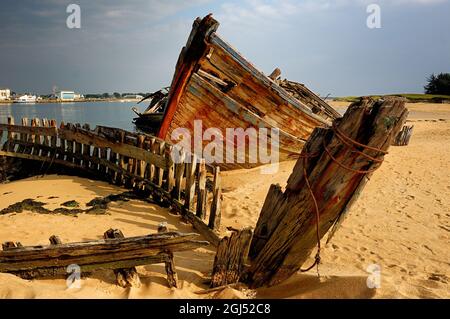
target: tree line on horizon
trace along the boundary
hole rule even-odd
[[[115,98],[119,99],[124,97],[126,96],[135,95],[139,95],[144,97],[150,94],[151,93],[145,93],[141,92],[137,93],[123,93],[115,92],[111,94],[110,93],[94,94],[84,94],[85,98]]]

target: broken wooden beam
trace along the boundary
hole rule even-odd
[[[359,102],[352,104],[348,109],[343,118],[335,120],[331,128],[316,128],[304,148],[289,178],[284,192],[278,187],[272,186],[262,209],[250,250],[251,264],[247,274],[248,283],[252,287],[278,284],[297,272],[309,257],[314,248],[320,244],[320,240],[332,226],[340,222],[366,182],[368,176],[380,166],[394,137],[403,125],[408,113],[403,99],[387,98],[376,102],[368,98],[364,98]],[[321,258],[316,258],[315,264],[319,263]]]
[[[214,261],[210,287],[212,288],[237,283],[240,279],[244,270],[244,265],[252,237],[252,232],[251,228],[246,228],[242,230],[235,231],[229,236],[222,238],[217,248],[217,252]]]
[[[79,265],[82,272],[89,272],[100,269],[114,269],[129,268],[141,265],[166,262],[167,256],[167,251],[173,252],[189,250],[208,245],[208,242],[195,240],[199,235],[194,233],[186,234],[175,232],[167,232],[167,233],[125,238],[116,238],[73,243],[42,246],[21,247],[0,251],[0,272],[12,273],[27,279],[44,276],[66,275],[67,266],[74,264]]]
[[[411,126],[405,125],[399,133],[398,133],[393,141],[392,145],[397,146],[405,146],[409,144],[410,138],[411,138],[414,126],[413,125]]]

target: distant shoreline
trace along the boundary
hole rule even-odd
[[[375,95],[369,95],[367,96],[377,100],[384,97],[391,96],[402,97],[406,99],[408,103],[435,103],[439,104],[444,103],[450,103],[450,95],[441,95],[421,94],[417,94],[403,93],[401,94],[397,94]],[[362,97],[354,96],[347,96],[345,97],[331,97],[328,99],[342,102],[354,102],[358,101]]]
[[[95,98],[91,99],[79,99],[71,101],[64,101],[52,99],[46,99],[38,100],[34,102],[30,103],[24,103],[16,102],[12,100],[0,100],[0,104],[40,104],[53,103],[57,104],[70,103],[94,102],[137,102],[141,100],[139,99],[122,99],[110,98],[104,99],[98,98]]]

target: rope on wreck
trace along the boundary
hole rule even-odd
[[[307,153],[299,155],[303,160],[303,173],[307,187],[314,204],[316,221],[316,228],[317,250],[315,257],[314,263],[306,269],[300,269],[301,272],[308,272],[317,265],[317,274],[320,278],[319,266],[321,259],[320,255],[321,251],[320,234],[319,224],[320,222],[320,212],[316,198],[312,189],[306,169],[307,159],[316,157],[320,155],[318,152],[309,154]],[[333,123],[332,128],[334,135],[345,145],[350,148],[359,147],[381,153],[384,155],[389,153],[384,150],[359,143],[346,135]],[[342,168],[355,173],[362,174],[366,174],[371,173],[378,169],[380,165],[372,169],[366,170],[356,170],[345,165],[338,161],[333,157],[323,141],[323,147],[326,153],[330,158],[334,162]],[[353,149],[353,152],[359,154],[376,163],[382,163],[384,159],[375,158],[359,150]]]
[[[318,206],[317,201],[309,181],[308,175],[306,171],[306,167],[307,161],[308,158],[317,156],[320,154],[306,154],[301,156],[303,159],[303,172],[304,176],[309,192],[314,203],[316,219],[316,228],[317,248],[317,252],[315,256],[315,260],[313,264],[309,267],[305,269],[300,269],[301,272],[306,272],[310,270],[314,267],[317,266],[317,273],[319,278],[320,276],[319,270],[319,266],[321,259],[320,254],[321,250],[320,237],[319,228],[320,216],[320,212]]]

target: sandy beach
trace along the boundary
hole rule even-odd
[[[116,286],[113,271],[100,271],[82,279],[81,288],[68,289],[64,279],[24,280],[9,274],[0,274],[0,298],[450,298],[450,239],[450,104],[431,104],[419,103],[406,105],[410,111],[407,123],[415,127],[410,144],[405,147],[391,147],[382,166],[373,176],[332,241],[324,246],[319,279],[315,269],[305,274],[298,274],[278,286],[240,291],[229,288],[208,294],[195,293],[209,287],[205,282],[211,271],[215,252],[213,248],[200,248],[193,251],[174,254],[180,284],[180,288],[169,288],[165,278],[164,265],[152,265],[138,267],[143,287],[126,289]],[[120,228],[126,236],[143,235],[156,232],[158,224],[165,221],[171,231],[194,232],[193,226],[181,222],[178,216],[171,215],[167,209],[139,200],[111,202],[105,215],[80,214],[76,216],[56,214],[41,214],[27,211],[0,215],[0,242],[18,241],[25,245],[47,244],[50,235],[58,235],[64,243],[102,238],[102,234],[109,228]],[[222,235],[226,234],[226,227],[242,228],[255,225],[267,192],[272,182],[285,186],[296,161],[282,162],[275,175],[260,175],[260,168],[222,173],[223,202],[222,207]],[[124,189],[102,182],[65,175],[46,175],[0,185],[0,210],[28,198],[46,203],[45,208],[54,209],[69,200],[77,200],[83,209],[91,199],[124,192]],[[381,287],[374,289],[367,287],[368,270],[376,264],[381,270]],[[345,109],[348,103],[334,102],[333,106],[340,111]]]

